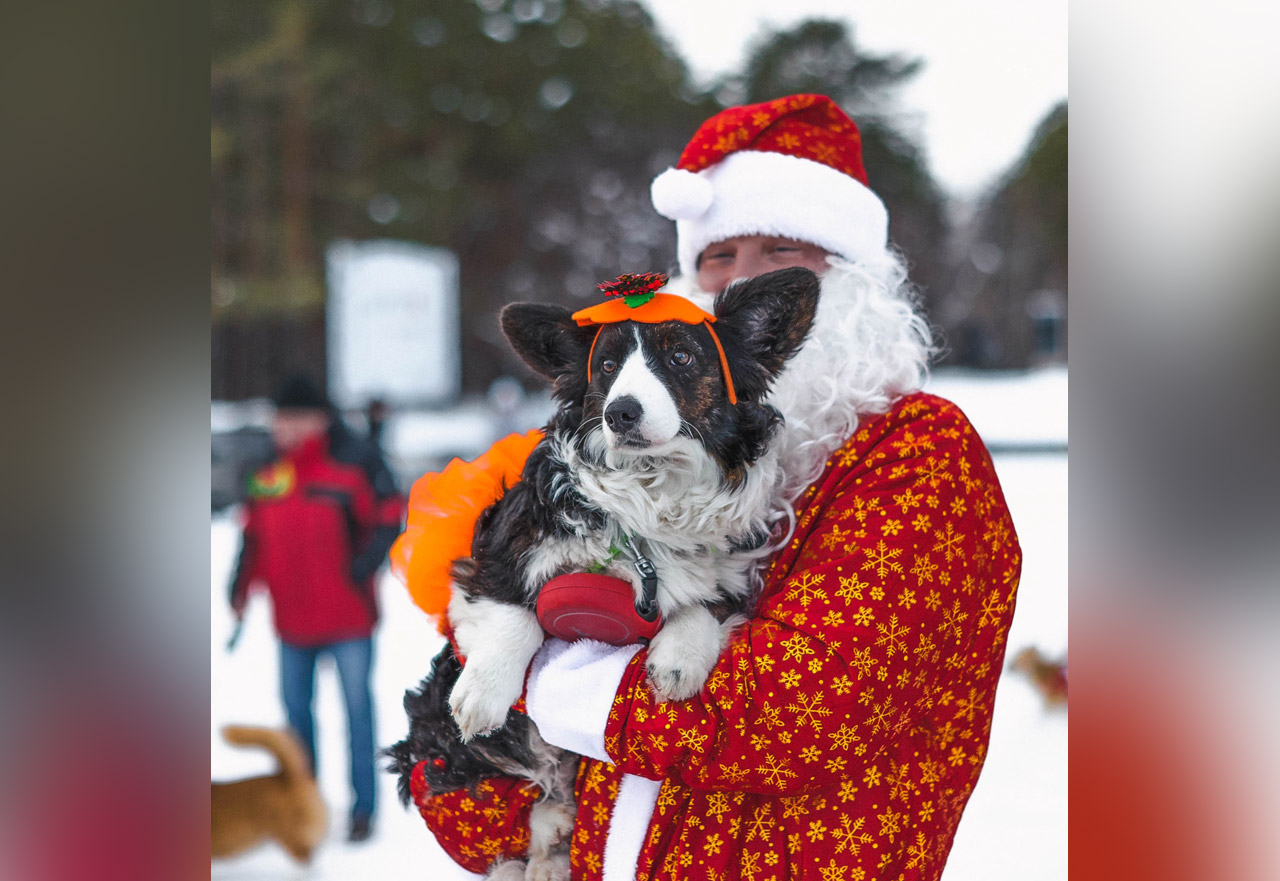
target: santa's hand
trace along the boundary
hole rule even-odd
[[[238,643],[243,629],[243,619],[237,617],[231,634],[227,641],[225,649],[228,653],[232,652]]]
[[[629,663],[641,645],[620,646],[584,639],[570,643],[554,638],[546,641],[532,662],[526,695],[527,712],[546,741],[563,749],[603,761],[613,762],[604,747],[604,732],[617,691]]]

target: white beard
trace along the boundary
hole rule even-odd
[[[921,389],[926,379],[928,360],[933,351],[930,329],[916,310],[916,293],[906,280],[905,266],[896,255],[886,252],[886,259],[876,264],[853,264],[840,258],[830,257],[831,268],[823,274],[820,299],[813,327],[801,350],[787,364],[766,400],[781,411],[786,423],[775,444],[781,467],[775,507],[779,519],[792,520],[794,500],[821,475],[831,454],[845,444],[857,429],[860,416],[886,412],[897,398]],[[715,296],[697,288],[696,280],[674,279],[666,290],[688,297],[704,309],[711,310]]]

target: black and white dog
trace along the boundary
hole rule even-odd
[[[715,301],[715,333],[701,323],[624,321],[582,328],[565,308],[542,304],[511,304],[501,314],[502,329],[513,348],[530,367],[552,381],[559,408],[524,466],[521,480],[477,519],[471,557],[456,561],[448,616],[465,663],[459,671],[456,658],[438,658],[434,677],[456,678],[446,696],[456,730],[443,721],[444,681],[425,680],[419,692],[405,695],[412,726],[409,739],[391,749],[404,786],[415,762],[436,754],[446,767],[475,767],[471,786],[495,767],[552,787],[548,806],[547,834],[531,830],[530,878],[544,842],[572,829],[572,771],[562,770],[570,758],[544,743],[525,717],[488,739],[475,737],[502,728],[523,688],[525,672],[545,637],[534,610],[540,588],[555,575],[594,570],[631,581],[639,598],[643,580],[623,547],[645,555],[657,573],[656,601],[665,623],[648,648],[647,673],[656,698],[682,700],[700,691],[751,593],[759,551],[770,535],[779,468],[770,443],[783,421],[777,410],[763,402],[772,382],[802,344],[813,321],[819,294],[818,280],[811,270],[791,267],[729,286]]]
[[[778,411],[762,402],[772,382],[808,333],[818,301],[818,281],[810,270],[796,268],[774,272],[730,287],[715,301],[716,329],[739,401],[731,405],[718,349],[705,326],[672,321],[652,325],[633,321],[580,328],[565,308],[542,304],[514,304],[502,311],[502,328],[513,349],[535,370],[552,381],[560,407],[525,465],[521,480],[478,519],[471,558],[457,561],[449,618],[466,663],[449,700],[464,740],[501,726],[522,690],[526,668],[545,638],[534,611],[539,590],[552,576],[598,568],[643,587],[631,561],[612,551],[629,543],[641,545],[658,572],[657,602],[665,623],[647,650],[649,682],[659,700],[684,699],[698,692],[719,654],[727,631],[708,606],[742,601],[750,590],[749,556],[731,552],[760,546],[770,533],[768,518],[778,465],[768,446],[782,420]]]

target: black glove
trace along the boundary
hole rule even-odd
[[[352,562],[349,572],[350,577],[355,584],[363,585],[377,570],[381,564],[383,557],[374,555],[367,552],[356,557]]]
[[[353,559],[349,571],[350,578],[357,584],[362,585],[379,569],[400,532],[398,525],[381,525],[375,529],[367,547]]]

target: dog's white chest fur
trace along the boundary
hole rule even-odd
[[[588,501],[611,516],[623,530],[676,550],[695,551],[709,547],[726,553],[731,539],[740,538],[765,521],[778,474],[777,457],[770,450],[748,469],[743,483],[736,488],[726,485],[718,467],[700,444],[691,438],[677,438],[661,458],[606,449],[602,433],[593,432],[585,441],[590,455],[604,463],[601,467],[580,456],[570,443],[557,444],[556,454],[565,462],[572,474],[577,489]]]
[[[530,555],[525,587],[535,592],[550,576],[604,564],[610,573],[639,583],[629,554],[616,554],[626,538],[637,539],[659,573],[658,599],[664,613],[689,604],[714,601],[720,591],[733,596],[746,592],[748,562],[732,559],[729,549],[733,541],[765,526],[771,491],[778,473],[776,455],[767,453],[749,469],[742,486],[727,487],[718,468],[698,443],[684,437],[675,442],[677,448],[660,459],[608,451],[598,431],[585,441],[599,466],[579,455],[570,443],[557,444],[555,453],[569,468],[577,492],[609,516],[609,528],[592,533],[581,529],[574,538],[547,541]]]

